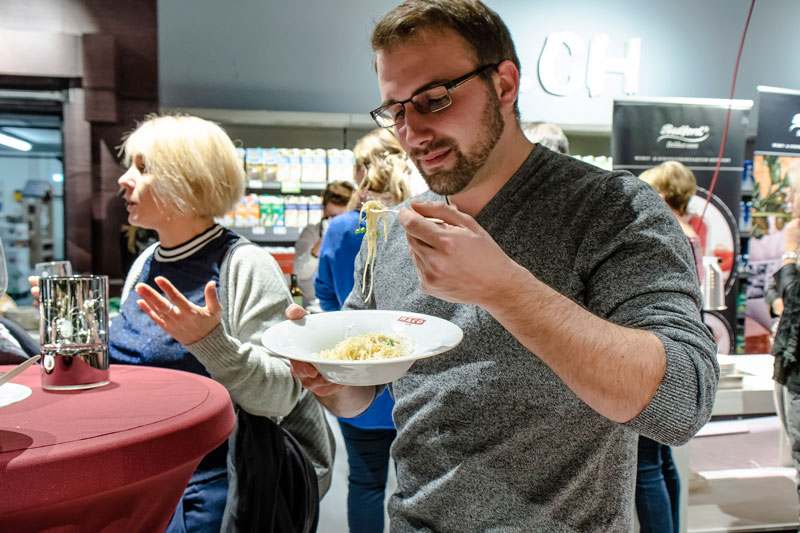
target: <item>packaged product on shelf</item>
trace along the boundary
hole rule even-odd
[[[302,179],[302,170],[301,150],[296,148],[290,150],[290,170],[289,181],[294,182],[300,182]]]
[[[338,161],[339,159],[338,154],[339,150],[335,149],[328,149],[326,154],[327,158],[327,181],[330,182],[339,180],[339,166]]]
[[[303,149],[300,151],[301,173],[301,182],[314,182],[313,152],[313,151],[309,149]]]
[[[247,148],[245,156],[246,160],[247,178],[253,180],[264,180],[264,169],[263,148]]]
[[[264,195],[260,197],[261,207],[261,225],[266,227],[281,226],[285,226],[285,208],[283,198],[269,195]]]
[[[266,195],[261,195],[258,197],[259,205],[259,226],[266,227],[271,226],[270,221],[271,212],[270,201],[270,197]]]
[[[225,213],[222,217],[215,218],[215,222],[225,227],[233,227],[235,224],[235,213],[236,215],[235,209]]]
[[[260,215],[260,209],[258,196],[254,194],[250,194],[245,197],[246,212],[245,221],[245,227],[253,227],[259,225]]]
[[[315,149],[313,152],[314,180],[316,182],[323,183],[326,181],[327,171],[326,151],[323,149]]]
[[[343,150],[340,154],[340,163],[342,167],[341,171],[342,175],[342,180],[353,182],[355,181],[355,154],[350,150]]]
[[[238,158],[242,167],[242,168],[246,170],[246,151],[244,148],[238,147],[236,149],[237,158]]]
[[[742,233],[749,233],[752,229],[752,219],[751,215],[752,207],[752,201],[740,201],[739,231]]]
[[[309,201],[308,197],[297,197],[298,217],[297,221],[298,225],[297,228],[304,228],[308,223],[309,216],[308,213],[309,205]]]
[[[274,148],[264,149],[264,176],[265,181],[278,181],[278,165],[279,159],[278,150]]]
[[[286,196],[284,199],[284,214],[285,226],[291,228],[295,228],[299,227],[299,212],[298,197],[294,196]]]
[[[274,225],[277,226],[285,226],[285,206],[284,199],[280,197],[273,196],[272,208]]]
[[[234,225],[237,227],[245,227],[245,222],[248,216],[246,198],[244,195],[236,205],[234,209]]]
[[[233,224],[231,225],[238,227],[243,225],[244,215],[244,196],[235,205],[233,209]]]
[[[277,181],[284,182],[290,181],[290,151],[286,149],[277,149]]]
[[[323,214],[322,201],[320,196],[309,196],[308,213],[308,225],[317,224],[321,222]]]

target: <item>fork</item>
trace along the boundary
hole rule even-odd
[[[399,214],[399,207],[395,207],[393,208],[386,208],[378,210],[374,210],[371,212],[381,214],[388,213]],[[442,219],[431,217],[422,217],[429,221],[438,224],[446,224]]]
[[[4,373],[0,373],[0,386],[8,382],[13,378],[20,374],[27,368],[38,361],[41,357],[41,355],[35,355],[19,364],[13,368],[9,371]]]

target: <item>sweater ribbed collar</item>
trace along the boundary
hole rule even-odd
[[[155,260],[162,262],[176,262],[187,258],[198,252],[207,244],[221,235],[225,229],[222,226],[215,224],[200,234],[181,244],[174,247],[167,248],[160,245],[156,248],[154,255]]]

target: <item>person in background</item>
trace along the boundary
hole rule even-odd
[[[533,122],[523,128],[523,132],[530,142],[539,144],[549,149],[562,154],[569,155],[569,142],[563,130],[556,124],[544,122]]]
[[[392,130],[432,189],[401,208],[378,243],[373,294],[369,300],[353,289],[343,310],[392,309],[433,315],[456,323],[465,334],[461,343],[445,354],[416,361],[407,373],[391,383],[397,435],[391,449],[399,486],[387,503],[392,531],[626,531],[632,529],[637,435],[672,444],[684,444],[710,419],[719,374],[714,340],[700,318],[701,299],[689,245],[671,213],[651,188],[627,172],[609,172],[527,141],[519,124],[520,63],[509,30],[497,14],[478,0],[409,0],[391,9],[376,25],[371,37],[381,101],[370,113],[378,125]],[[338,416],[355,416],[366,408],[385,387],[354,387],[327,382],[311,364],[292,361],[293,372]],[[363,274],[366,255],[363,244],[356,263],[356,280]],[[286,316],[300,319],[304,310],[290,305]]]
[[[348,181],[334,181],[327,185],[322,195],[323,216],[322,221],[316,224],[309,224],[304,228],[295,244],[295,256],[293,270],[297,277],[299,285],[303,293],[304,306],[307,306],[316,299],[314,286],[319,260],[320,247],[324,233],[330,220],[346,211],[348,203],[355,187]]]
[[[672,454],[671,447],[644,436],[640,436],[638,442],[637,470],[635,500],[638,518],[642,533],[676,533],[680,530],[679,519],[680,478]],[[689,168],[676,161],[668,161],[641,173],[640,179],[652,186],[669,207],[691,245],[698,281],[702,279],[702,254],[699,237],[686,219],[688,203],[696,191],[696,178]]]
[[[394,136],[385,129],[376,129],[360,139],[354,149],[358,187],[348,206],[348,211],[332,220],[324,237],[320,254],[319,270],[316,282],[316,292],[323,311],[338,311],[351,292],[361,291],[360,282],[354,287],[355,260],[363,239],[363,233],[355,233],[360,226],[359,213],[362,204],[368,200],[380,200],[387,208],[401,203],[410,195],[406,181],[410,171],[406,154]],[[349,467],[347,512],[350,532],[384,532],[384,500],[391,445],[396,434],[392,417],[393,400],[386,388],[365,412],[354,418],[338,418],[347,450]]]
[[[690,243],[699,283],[703,278],[703,250],[700,237],[689,222],[688,205],[697,190],[696,179],[691,170],[678,161],[667,161],[644,172],[638,177],[656,190],[669,207]]]
[[[239,201],[244,189],[244,173],[231,139],[217,124],[192,116],[156,116],[148,118],[125,138],[121,148],[128,170],[117,180],[127,207],[129,225],[156,231],[159,241],[146,248],[133,263],[124,283],[119,314],[108,329],[110,362],[177,369],[213,378],[228,389],[237,414],[237,426],[229,441],[204,457],[190,479],[166,531],[173,532],[255,531],[308,532],[316,528],[319,493],[326,491],[334,444],[322,408],[292,375],[286,361],[271,356],[261,344],[260,336],[269,325],[279,321],[291,298],[276,260],[265,250],[214,222]]]
[[[800,283],[798,283],[798,262],[800,258],[800,176],[790,175],[791,186],[789,196],[792,218],[783,228],[784,251],[782,257],[782,266],[773,276],[765,298],[773,313],[780,316],[777,326],[772,351],[774,358],[775,399],[780,419],[789,438],[792,460],[800,477]],[[800,502],[800,486],[797,486],[798,498]]]
[[[12,298],[5,293],[6,288],[2,280],[7,281],[8,275],[2,241],[0,241],[0,365],[13,364],[19,364],[40,351],[38,342],[18,324],[4,315],[8,309],[16,310],[16,304]]]

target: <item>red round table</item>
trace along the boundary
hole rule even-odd
[[[0,531],[164,531],[192,473],[204,455],[222,443],[233,430],[235,419],[228,391],[213,380],[189,373],[150,367],[111,365],[111,385],[86,391],[50,392],[41,389],[39,367],[35,365],[11,381],[30,387],[33,392],[28,398],[0,409]],[[1,372],[12,367],[0,367]]]

